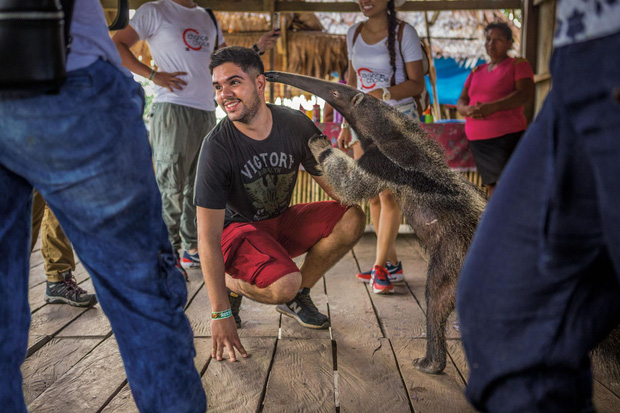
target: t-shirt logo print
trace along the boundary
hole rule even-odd
[[[183,43],[187,46],[187,50],[192,49],[190,50],[198,51],[202,50],[204,45],[206,51],[210,51],[209,43],[210,43],[208,38],[206,35],[202,35],[196,30],[192,28],[189,28],[183,31]]]
[[[360,80],[362,89],[372,89],[379,83],[385,84],[390,81],[382,74],[373,72],[369,69],[365,68],[360,68],[357,72]]]
[[[257,209],[254,219],[259,220],[270,218],[279,215],[288,205],[288,196],[290,187],[296,173],[296,170],[286,174],[266,175],[250,183],[244,184],[246,190],[251,197],[253,206]]]

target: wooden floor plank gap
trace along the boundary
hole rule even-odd
[[[467,386],[467,381],[457,363],[448,349],[446,349],[446,351],[447,355],[454,366],[464,386]]]
[[[333,335],[331,324],[332,317],[329,302],[329,296],[326,291],[325,293],[326,297],[327,315],[330,323],[329,324],[328,328],[330,339],[331,340],[333,341],[334,340]],[[325,277],[322,278],[325,279]]]
[[[325,276],[322,276],[321,278],[323,286],[323,292],[326,296],[327,294],[327,288]]]
[[[35,353],[52,339],[52,336],[48,335],[46,335],[40,340],[31,346],[27,351],[26,358],[30,357],[31,355]]]
[[[210,355],[207,360],[204,366],[201,370],[200,373],[200,377],[202,378],[206,372],[210,364],[213,359],[212,355]]]
[[[336,413],[340,413],[339,385],[339,381],[338,383],[339,375],[338,370],[337,347],[337,343],[332,337],[331,341],[332,347],[333,372],[334,382],[334,397]]]
[[[355,253],[354,249],[351,249],[351,253],[353,257],[357,267],[358,272],[361,272],[361,268],[360,267],[359,262]]]
[[[262,389],[257,405],[256,413],[262,413],[264,406],[264,401],[266,394],[267,387],[274,363],[277,350],[278,344],[281,338],[279,336],[274,345],[270,362],[267,370],[267,374],[265,376],[265,380],[263,384]],[[280,323],[282,319],[280,316]],[[279,329],[281,331],[281,325]]]
[[[403,284],[404,284],[409,291],[412,296],[415,300],[425,317],[427,316],[426,312],[423,305],[422,304],[418,298],[409,284],[409,282],[405,280]]]
[[[413,413],[415,412],[412,402],[412,396],[406,382],[401,369],[396,352],[392,343],[391,339],[388,339],[389,345],[390,345],[390,349],[393,355],[396,366],[404,389],[407,394],[407,398],[410,410]]]
[[[204,280],[196,291],[187,301],[186,306],[185,304],[184,310],[187,310],[190,305],[196,297],[203,287],[206,288],[204,282]]]
[[[87,339],[85,340],[91,339],[95,340],[95,339],[99,340],[103,340],[108,338],[111,334],[110,332],[110,334],[102,335],[84,335],[80,336],[64,335],[60,338],[65,339]]]
[[[616,394],[616,390],[609,386],[608,387],[608,383],[598,380],[595,376],[593,379],[593,382],[595,382],[599,385],[607,390],[617,398],[618,398],[620,402],[620,395],[618,394]]]
[[[30,271],[31,270],[40,266],[43,265],[43,261],[40,262],[30,267]]]
[[[371,294],[372,288],[369,283],[364,283],[364,286],[366,290],[366,292],[368,296],[376,319],[383,339],[387,337],[383,323],[379,315]]]
[[[74,321],[83,315],[86,311],[93,307],[90,307],[84,311],[80,313],[70,321],[57,331],[53,334],[47,335],[42,339],[37,342],[30,347],[29,347],[27,351],[26,358],[30,357],[33,354],[50,341],[66,328]],[[113,334],[111,331],[103,337],[105,337],[104,341]]]
[[[30,286],[29,289],[30,290],[31,290],[38,287],[38,286],[42,286],[40,285],[45,284],[46,280],[44,280],[36,284]],[[36,268],[34,267],[31,268],[32,271],[32,268]]]
[[[118,387],[117,389],[112,392],[112,393],[99,409],[95,412],[97,413],[101,413],[116,396],[128,383],[127,379],[125,379]]]
[[[90,354],[96,349],[108,340],[113,334],[113,333],[111,330],[109,333],[105,335],[103,339],[97,344],[87,353],[83,356],[80,360],[84,358]]]

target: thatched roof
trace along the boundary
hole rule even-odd
[[[486,58],[484,47],[484,29],[489,23],[499,21],[507,23],[512,29],[515,41],[513,49],[517,52],[520,48],[520,27],[499,10],[484,10],[468,11],[461,10],[453,11],[427,12],[430,25],[430,31],[433,57],[437,58],[442,57],[453,58],[458,61],[475,62],[481,58]],[[361,13],[316,13],[326,32],[345,35],[350,26],[365,19]],[[399,12],[398,17],[406,21],[415,27],[420,37],[425,39],[428,37],[424,12]]]
[[[348,28],[356,22],[365,19],[361,13],[286,13],[279,17],[287,31],[276,49],[274,69],[298,73],[323,78],[335,71],[342,73],[347,64],[347,57],[345,35]],[[513,30],[515,41],[514,49],[519,51],[520,28],[500,11],[496,10],[455,11],[427,12],[430,25],[432,52],[434,57],[450,57],[473,65],[479,58],[485,58],[483,28],[492,21],[505,21]],[[252,46],[271,26],[270,14],[253,12],[215,12],[229,45]],[[404,19],[415,27],[421,38],[427,40],[426,19],[424,12],[399,12],[399,18]],[[148,47],[144,42],[139,42],[132,50],[148,64],[151,59]],[[266,68],[272,68],[270,53],[263,56]]]
[[[275,49],[276,53],[274,69],[297,73],[326,79],[332,71],[342,73],[347,65],[346,42],[343,35],[331,34],[325,32],[316,16],[312,14],[292,14],[285,17],[286,33]],[[272,26],[268,15],[260,13],[239,13],[217,12],[216,16],[222,28],[227,44],[250,47]],[[146,42],[140,40],[131,50],[145,63],[150,64],[152,59]],[[270,53],[262,55],[266,68],[271,68]]]

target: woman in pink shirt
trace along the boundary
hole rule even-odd
[[[483,184],[487,187],[489,198],[498,182],[502,171],[527,126],[527,121],[523,113],[523,105],[533,97],[534,89],[533,74],[530,64],[523,58],[510,58],[507,53],[513,45],[512,32],[506,23],[490,23],[485,29],[486,40],[485,47],[491,61],[474,68],[467,79],[457,105],[458,112],[466,118],[465,129],[478,171],[481,175]]]

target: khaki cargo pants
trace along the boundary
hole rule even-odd
[[[31,246],[31,251],[33,250],[39,234],[39,230],[41,230],[41,252],[43,256],[45,273],[49,282],[58,282],[64,279],[59,274],[68,270],[75,271],[75,262],[73,250],[71,244],[65,235],[60,225],[53,212],[50,210],[42,196],[35,189],[33,201]]]
[[[167,227],[170,241],[175,251],[179,251],[181,246],[186,250],[197,248],[196,211],[194,204],[194,185],[199,152],[204,138],[216,124],[215,112],[210,112],[171,103],[154,103],[151,115],[150,139],[153,152],[156,180],[161,193],[163,217]]]

